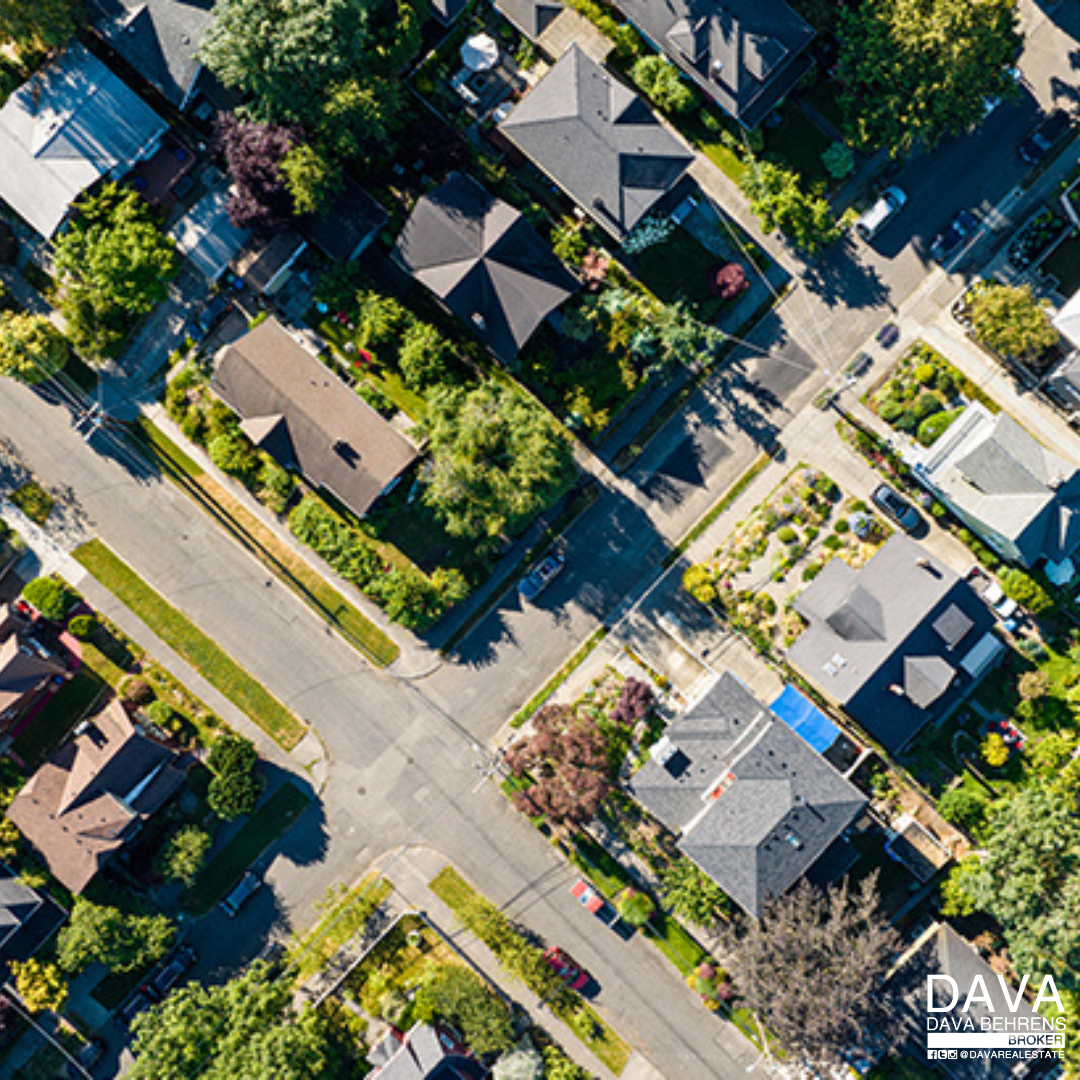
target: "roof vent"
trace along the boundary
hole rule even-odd
[[[471,317],[471,320],[478,329],[482,331],[486,329],[486,321],[480,312],[474,312]]]
[[[723,61],[717,58],[711,65],[711,73],[715,76],[721,75],[723,68]]]
[[[784,838],[787,843],[797,850],[802,850],[804,846],[803,842],[799,836],[792,830],[789,830]]]

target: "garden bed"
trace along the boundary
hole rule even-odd
[[[645,248],[633,256],[633,267],[639,280],[664,303],[683,302],[694,317],[704,322],[714,323],[726,302],[709,290],[709,275],[716,270],[721,261],[709,251],[682,227],[675,227],[666,238]]]
[[[1039,268],[1043,272],[1051,275],[1058,281],[1058,291],[1065,296],[1070,297],[1080,290],[1080,235],[1074,229],[1044,260]]]

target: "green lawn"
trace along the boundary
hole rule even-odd
[[[639,279],[659,298],[666,303],[685,302],[693,316],[704,322],[712,323],[724,305],[720,298],[710,293],[708,285],[709,274],[722,262],[683,228],[675,228],[664,241],[652,245],[633,257]]]
[[[55,504],[55,500],[39,485],[33,481],[28,481],[11,493],[9,497],[12,503],[37,525],[43,526],[47,520]]]
[[[198,501],[231,532],[239,542],[318,614],[329,621],[344,639],[379,667],[387,666],[397,658],[400,651],[396,643],[334,588],[327,580],[245,508],[154,425],[144,421],[139,426],[140,445],[166,473]]]
[[[777,127],[765,131],[766,149],[782,158],[790,168],[797,172],[808,182],[823,181],[827,183],[832,179],[823,164],[821,156],[833,141],[808,116],[793,103],[789,103],[784,112],[784,119]]]
[[[1080,237],[1073,231],[1042,264],[1043,269],[1059,280],[1061,293],[1069,297],[1080,290]]]
[[[49,756],[94,704],[108,689],[107,684],[90,668],[84,666],[77,671],[69,682],[52,697],[15,740],[12,748],[15,754],[31,768],[35,768]]]
[[[646,936],[684,976],[688,975],[702,963],[710,959],[710,954],[673,918],[658,910],[646,929]]]
[[[806,96],[812,105],[830,122],[840,130],[844,130],[844,117],[839,100],[837,83],[823,76]]]
[[[737,184],[741,183],[747,170],[744,160],[720,138],[723,130],[739,139],[732,121],[719,111],[719,107],[703,105],[701,109],[687,116],[671,118],[684,136],[697,145],[698,149],[730,179]],[[714,119],[708,127],[701,119],[708,109]]]
[[[224,652],[182,613],[166,601],[98,539],[85,544],[74,552],[74,557],[166,643],[285,749],[292,749],[306,734],[306,725]]]
[[[203,867],[195,881],[182,898],[183,905],[196,916],[203,915],[213,908],[258,857],[288,830],[310,804],[311,798],[287,780],[276,792],[251,815],[228,843]]]

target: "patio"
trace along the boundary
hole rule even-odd
[[[168,209],[189,190],[194,181],[189,177],[199,160],[198,155],[173,133],[169,132],[165,136],[159,149],[153,156],[135,166],[126,177],[126,181],[151,205]]]

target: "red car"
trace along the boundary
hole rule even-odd
[[[614,908],[584,879],[578,879],[570,890],[572,896],[576,899],[589,911],[608,925],[614,927],[618,920],[618,915]]]
[[[590,976],[582,969],[561,949],[557,947],[550,947],[544,954],[544,958],[547,963],[565,983],[575,990],[581,991],[590,981]]]

